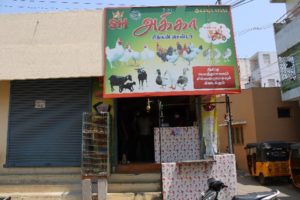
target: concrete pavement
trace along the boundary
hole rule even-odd
[[[279,199],[282,200],[300,200],[300,189],[295,188],[292,184],[287,181],[283,180],[276,180],[265,186],[260,185],[258,181],[254,178],[245,173],[238,173],[237,182],[238,180],[237,190],[238,194],[243,195],[241,194],[246,194],[256,192],[261,192],[274,190],[278,189],[280,192]]]

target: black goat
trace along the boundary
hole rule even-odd
[[[132,81],[134,82],[128,82],[123,85],[119,86],[119,89],[120,93],[124,90],[122,89],[127,89],[131,91],[132,92],[134,90],[133,85],[136,85],[136,82]]]
[[[125,82],[128,81],[132,81],[132,77],[131,75],[123,76],[112,75],[109,77],[111,88],[112,93],[114,90],[113,86],[119,86],[119,91],[120,91],[122,86],[124,86]]]
[[[147,85],[147,72],[142,68],[137,68],[136,71],[137,70],[138,75],[139,87],[140,90],[141,86],[143,90],[144,82],[145,80]]]

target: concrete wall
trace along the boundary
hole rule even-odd
[[[254,91],[253,96],[255,114],[257,141],[272,140],[283,140],[291,142],[300,142],[300,133],[299,135],[300,127],[299,123],[300,119],[300,108],[297,102],[282,102],[279,89],[271,88],[264,88],[266,89],[258,88],[254,88],[253,91]],[[278,118],[277,111],[278,107],[290,108],[291,114],[291,118]]]
[[[78,77],[103,76],[103,29],[103,10],[97,11],[84,11],[53,13],[27,14],[5,15],[0,15],[0,25],[1,29],[0,36],[0,80],[29,79],[51,78],[72,77]]]
[[[237,167],[243,170],[247,170],[246,151],[245,153],[244,146],[248,143],[269,140],[283,140],[292,142],[300,142],[300,136],[299,132],[300,128],[300,108],[296,102],[281,102],[280,88],[252,88],[244,90],[239,94],[230,95],[231,106],[231,110],[233,118],[233,122],[246,121],[246,125],[243,125],[244,141],[244,145],[234,145],[233,149],[236,156],[237,163]],[[219,126],[220,143],[221,151],[224,152],[228,143],[227,132],[227,126]],[[287,107],[291,109],[292,118],[277,118],[277,107]],[[225,104],[217,104],[218,114],[218,124],[224,124]],[[224,97],[220,97],[217,101],[224,101]]]
[[[292,9],[298,4],[299,0],[286,0],[286,9],[287,11]]]
[[[300,15],[298,15],[293,21],[288,24],[278,32],[275,34],[275,38],[276,48],[278,55],[280,55],[295,45],[300,42],[300,33],[299,35],[300,27]]]

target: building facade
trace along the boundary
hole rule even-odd
[[[249,84],[249,81],[251,74],[250,62],[249,58],[239,58],[238,61],[238,63],[240,74],[241,89],[245,89],[246,85]]]
[[[256,87],[279,87],[280,85],[280,80],[278,66],[277,56],[276,52],[258,52],[249,58],[250,66],[250,76],[248,77],[248,81],[245,86],[245,88]]]
[[[161,164],[153,157],[159,140],[154,144],[154,138],[142,136],[143,130],[134,123],[136,118],[150,117],[153,123],[151,130],[158,127],[170,130],[169,138],[183,135],[188,127],[193,127],[199,136],[202,132],[197,125],[201,124],[201,97],[198,92],[187,94],[177,88],[180,94],[176,96],[161,95],[139,96],[132,98],[127,97],[117,99],[103,98],[103,79],[105,79],[104,66],[105,61],[103,49],[105,43],[103,33],[105,28],[103,24],[104,14],[103,10],[95,11],[13,15],[0,15],[0,24],[3,29],[0,34],[1,49],[0,54],[0,106],[1,110],[0,131],[1,140],[0,155],[0,185],[17,183],[20,191],[25,193],[29,191],[25,186],[27,182],[37,184],[42,183],[45,177],[53,176],[52,182],[63,174],[67,183],[67,188],[59,188],[61,193],[56,193],[57,196],[73,192],[79,195],[71,199],[80,199],[81,191],[78,187],[80,181],[88,176],[82,173],[84,157],[87,149],[97,156],[87,160],[95,160],[104,159],[103,163],[113,172],[122,172],[135,174],[144,172],[161,173]],[[85,121],[83,113],[100,112],[104,107],[111,119],[106,121],[105,131],[109,132],[104,142],[100,136],[105,133],[101,126],[91,119]],[[161,193],[161,176],[156,176],[154,186],[150,184],[150,190],[143,188],[136,192],[143,192],[148,191]],[[221,59],[228,64],[231,57],[232,65],[236,66],[234,45],[232,50],[226,48],[227,56]],[[230,92],[240,92],[238,74],[236,68],[229,73],[234,77],[234,89]],[[215,108],[208,107],[206,111],[206,123],[211,124],[210,118]],[[235,172],[234,155],[230,155],[231,162],[234,175],[230,175],[235,182]],[[89,142],[91,138],[95,141],[99,139],[102,146],[96,146]],[[156,82],[158,87],[164,91],[164,88],[159,86],[157,79],[161,73],[152,76]],[[109,188],[109,192],[125,192],[117,188]],[[151,153],[147,158],[142,148],[147,148]],[[125,82],[117,85],[121,94]],[[43,193],[33,186],[30,190]],[[7,174],[11,175],[14,180],[7,179]],[[130,176],[129,178],[129,189],[132,189]],[[137,72],[133,68],[134,76],[138,76]],[[195,149],[181,149],[189,152]],[[75,176],[75,180],[69,177],[67,175]],[[204,59],[206,54],[201,54],[201,58]],[[12,192],[6,187],[7,194]],[[216,84],[225,84],[224,80]],[[206,62],[211,64],[208,56]],[[100,134],[97,139],[94,133]],[[225,70],[234,66],[226,66]],[[202,46],[197,49],[202,51]],[[233,78],[224,77],[229,80]],[[72,185],[76,185],[75,190]],[[26,179],[29,175],[30,180]]]
[[[274,30],[276,46],[279,61],[279,65],[281,80],[281,85],[282,97],[283,101],[300,101],[300,81],[299,77],[300,61],[300,38],[299,34],[300,28],[300,3],[296,0],[271,0],[272,3],[286,3],[286,14],[274,23]]]
[[[297,102],[285,102],[281,100],[280,88],[276,87],[270,88],[260,88],[255,87],[243,90],[240,94],[229,95],[231,103],[231,111],[233,120],[232,125],[232,140],[234,153],[236,156],[237,168],[248,171],[246,156],[246,152],[244,149],[247,143],[261,142],[264,141],[277,140],[291,142],[296,142],[300,141],[299,131],[300,109]],[[228,136],[228,130],[226,121],[223,120],[226,112],[226,108],[224,104],[217,104],[218,114],[219,130],[221,151],[226,151]],[[223,102],[225,97],[220,97],[218,101]]]

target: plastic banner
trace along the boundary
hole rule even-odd
[[[236,93],[240,92],[240,87],[231,18],[230,6],[171,6],[169,7],[143,7],[121,8],[106,8],[105,13],[105,66],[104,97],[110,98],[127,97],[163,96],[178,95],[193,95],[227,93]]]

